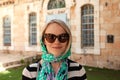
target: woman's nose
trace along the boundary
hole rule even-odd
[[[54,42],[55,43],[60,43],[60,42],[57,37]]]

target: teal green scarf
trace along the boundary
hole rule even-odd
[[[67,80],[68,70],[68,68],[67,59],[69,55],[70,57],[71,53],[70,49],[68,50],[66,54],[63,55],[58,57],[54,57],[54,56],[55,55],[51,54],[48,53],[46,48],[43,42],[42,41],[41,39],[41,43],[42,55],[42,59],[43,61],[41,65],[42,65],[42,67],[38,74],[37,79],[38,80]],[[58,61],[62,61],[59,71],[58,70],[57,74],[55,74],[51,65],[51,62],[60,62]]]

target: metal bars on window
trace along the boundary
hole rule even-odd
[[[48,11],[50,9],[63,8],[65,7],[65,1],[63,0],[50,0],[48,4]]]
[[[32,13],[30,14],[29,15],[29,44],[32,45],[36,45],[37,43],[37,34],[36,21],[36,13]]]
[[[11,46],[11,21],[9,17],[5,17],[3,20],[3,36],[4,46]]]
[[[82,25],[81,30],[81,34],[82,38],[81,41],[82,47],[93,47],[94,45],[94,7],[92,5],[88,4],[89,5],[84,5],[81,10],[81,27]]]

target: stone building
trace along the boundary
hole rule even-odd
[[[84,65],[93,66],[102,68],[119,69],[120,69],[120,17],[120,0],[0,0],[0,51],[3,52],[10,52],[8,53],[16,52],[16,53],[20,51],[23,52],[30,51],[40,52],[40,35],[44,24],[50,20],[55,18],[60,19],[67,23],[70,27],[69,27],[72,33],[73,38],[72,49],[72,54],[70,58]]]

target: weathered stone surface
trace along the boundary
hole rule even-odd
[[[120,0],[74,0],[77,2],[72,2],[69,0],[65,0],[66,6],[65,8],[56,9],[48,10],[47,9],[48,4],[49,0],[1,0],[0,3],[0,50],[1,52],[14,53],[18,51],[40,51],[40,38],[41,32],[43,28],[46,21],[46,17],[47,15],[58,14],[66,13],[68,23],[69,23],[73,38],[72,52],[71,59],[72,59],[80,63],[85,65],[99,67],[103,68],[120,69]],[[92,4],[94,7],[94,32],[95,43],[94,47],[86,48],[86,50],[85,55],[81,45],[81,39],[82,41],[81,32],[81,7],[87,4]],[[29,14],[33,12],[35,12],[37,15],[37,45],[33,46],[30,46],[29,43]],[[7,47],[3,45],[3,30],[2,23],[3,25],[3,21],[2,19],[6,16],[10,16],[11,18],[11,46],[7,46]],[[107,40],[107,35],[113,35],[114,37],[114,42],[112,43],[108,43]]]

